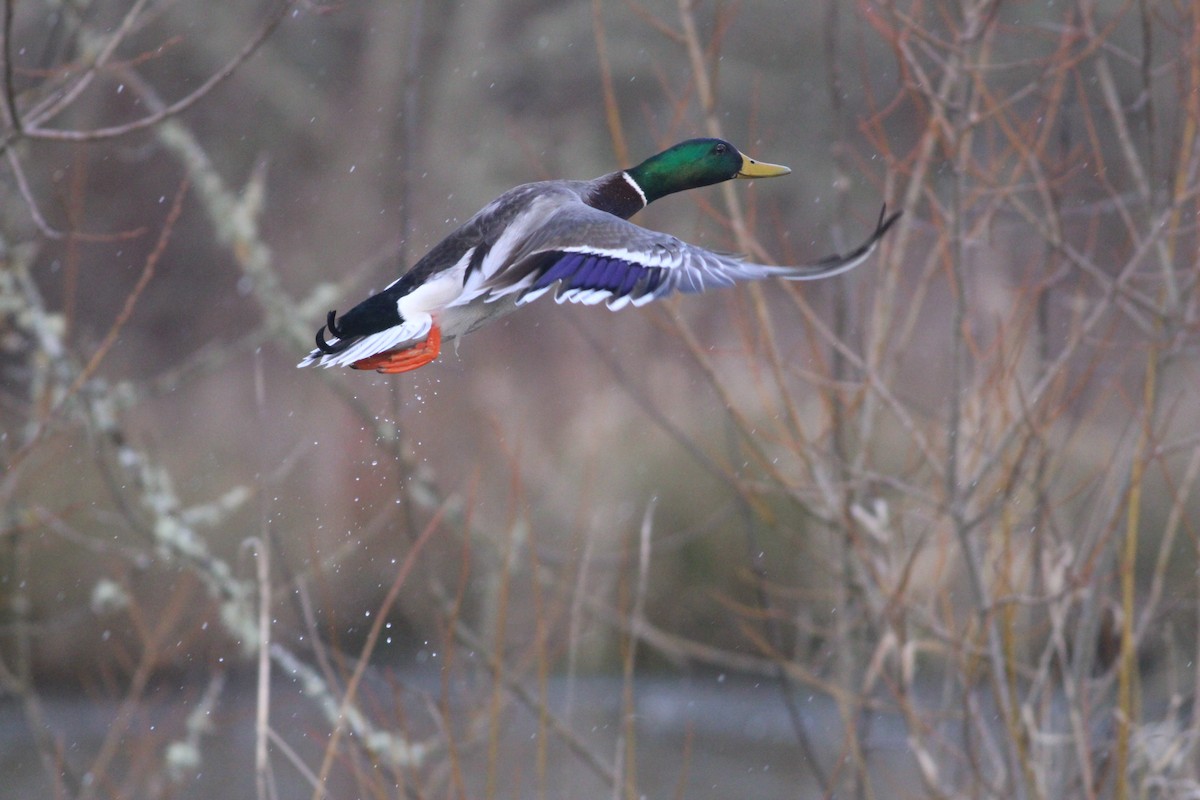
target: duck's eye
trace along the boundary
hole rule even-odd
[[[715,145],[714,152],[718,154],[724,154],[727,150],[727,146],[723,143],[719,143]]]

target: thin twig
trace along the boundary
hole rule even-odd
[[[654,508],[657,504],[656,498],[651,498],[647,504],[639,530],[636,578],[632,604],[629,612],[630,628],[628,637],[623,646],[622,671],[622,700],[623,718],[616,741],[616,770],[619,775],[623,773],[625,779],[612,785],[612,800],[619,800],[623,789],[627,800],[633,800],[638,797],[636,778],[637,773],[636,748],[636,702],[634,694],[634,673],[641,628],[644,622],[646,594],[648,585]]]
[[[300,0],[284,0],[236,55],[192,92],[176,101],[154,112],[131,122],[105,127],[81,130],[41,128],[41,119],[28,120],[23,135],[30,139],[52,141],[91,142],[119,137],[152,127],[187,110],[205,98],[218,86],[226,81],[245,62],[253,55],[286,17],[289,11]],[[8,147],[15,136],[11,135],[0,141],[0,150]]]
[[[147,5],[149,0],[137,0],[125,13],[121,22],[100,48],[92,62],[76,82],[60,95],[53,95],[33,107],[28,113],[29,123],[26,127],[36,127],[44,124],[52,119],[72,104],[93,81],[98,72],[106,66],[118,47],[123,43],[133,29],[136,22]]]
[[[66,393],[66,397],[72,396],[90,379],[113,346],[130,318],[142,294],[155,275],[158,264],[169,242],[177,222],[182,212],[183,202],[190,184],[190,178],[184,177],[177,190],[154,247],[144,262],[142,271],[136,283],[127,296],[121,310],[105,336],[84,367],[78,374]]]
[[[258,800],[273,800],[275,783],[269,760],[268,744],[270,729],[270,662],[271,622],[270,552],[267,541],[262,538],[248,540],[247,544],[255,547],[256,557],[256,574],[258,590],[258,635],[256,711],[255,720],[255,777]]]
[[[12,44],[13,24],[16,0],[4,0],[3,19],[3,29],[0,35],[0,56],[3,60],[4,103],[9,124],[16,134],[22,132],[23,124],[17,103],[14,81],[14,70],[12,52]]]
[[[440,526],[444,508],[433,515],[426,527],[410,548],[378,610],[341,701],[337,717],[338,721],[330,735],[313,794],[313,800],[320,800],[326,790],[329,774],[338,751],[339,741],[344,731],[346,711],[353,704],[358,687],[392,608],[398,597],[400,590],[406,581],[425,545]]]

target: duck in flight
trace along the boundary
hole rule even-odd
[[[735,179],[767,178],[788,174],[789,168],[750,159],[725,140],[687,139],[631,168],[586,181],[556,180],[525,184],[505,192],[448,235],[396,281],[340,316],[332,310],[316,336],[316,347],[298,366],[342,366],[396,374],[424,366],[437,358],[443,342],[465,334],[550,292],[557,301],[590,304],[606,302],[610,309],[641,305],[675,292],[694,293],[740,281],[775,277],[790,280],[820,279],[846,272],[864,261],[901,214],[881,212],[873,233],[854,250],[797,266],[769,266],[714,252],[626,221],[650,203],[669,194]]]

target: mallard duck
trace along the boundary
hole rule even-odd
[[[559,180],[531,183],[506,191],[456,229],[396,281],[340,316],[332,310],[316,336],[316,347],[298,366],[343,366],[392,374],[412,370],[436,360],[444,342],[467,333],[551,291],[558,302],[593,304],[605,301],[610,309],[641,305],[675,292],[694,293],[739,281],[776,277],[795,281],[823,278],[845,272],[865,260],[900,215],[881,213],[874,231],[864,243],[845,255],[836,254],[802,266],[772,266],[719,254],[626,221],[650,203],[669,194],[735,179],[767,178],[789,174],[789,168],[750,159],[725,140],[707,138],[684,141],[626,170],[614,172],[589,181]]]

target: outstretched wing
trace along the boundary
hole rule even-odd
[[[628,304],[641,305],[674,292],[695,293],[741,281],[775,277],[791,280],[815,280],[846,272],[864,261],[901,214],[886,215],[885,206],[870,237],[849,253],[831,255],[809,264],[794,266],[764,265],[685,243],[671,235],[655,232],[579,203],[561,209],[526,242],[507,267],[460,297],[454,304],[464,304],[481,297],[489,302],[516,295],[517,304],[527,303],[553,290],[556,301],[594,304],[604,301],[614,310]]]

